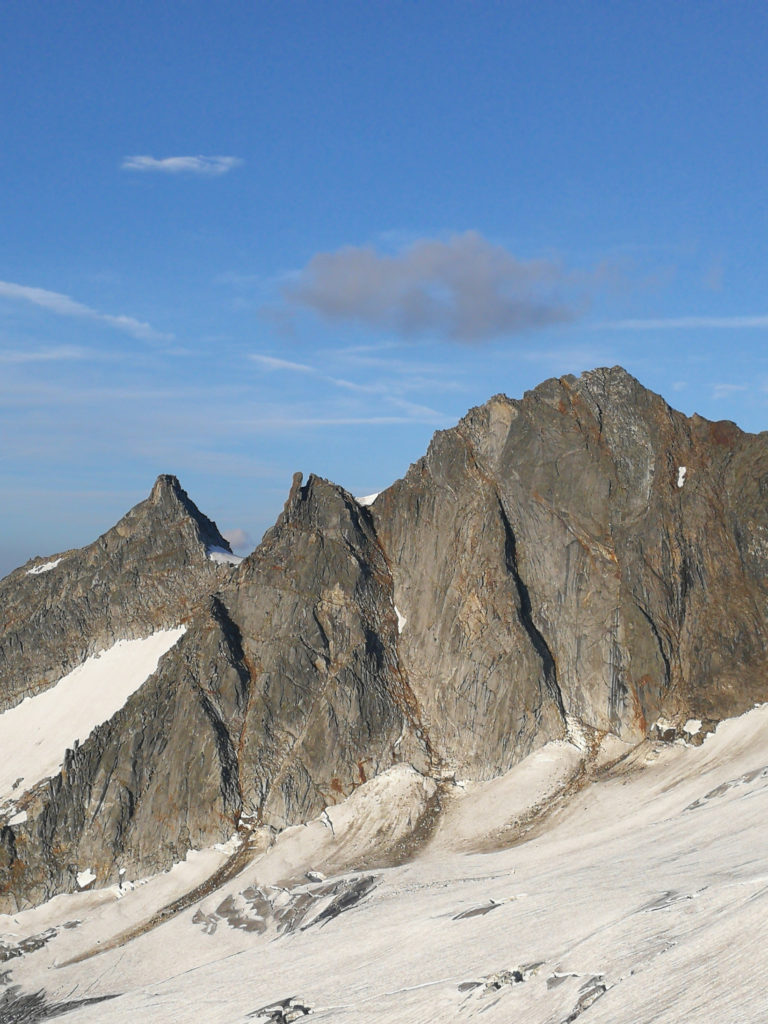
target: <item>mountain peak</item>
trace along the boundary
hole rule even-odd
[[[186,491],[183,490],[177,477],[171,474],[159,474],[150,493],[149,500],[155,503],[175,499],[180,500],[188,497]]]
[[[150,514],[153,518],[159,512],[161,520],[165,521],[179,517],[190,521],[197,540],[205,549],[205,555],[211,547],[232,553],[230,545],[220,532],[215,522],[204,515],[192,500],[175,475],[169,474],[159,474],[147,499],[129,512],[125,519],[134,518],[138,515]]]
[[[5,611],[5,630],[0,630],[0,710],[42,690],[97,651],[111,646],[117,639],[143,637],[158,629],[172,628],[188,618],[201,597],[216,587],[222,576],[221,564],[235,562],[230,546],[213,521],[202,513],[172,474],[159,475],[149,495],[90,545],[68,552],[47,563],[11,575],[0,589],[0,605]],[[37,617],[45,615],[47,626],[42,634],[37,630]]]

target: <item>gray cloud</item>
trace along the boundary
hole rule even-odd
[[[247,549],[249,550],[253,548],[254,542],[250,534],[245,530],[241,528],[235,528],[224,531],[223,535],[230,544],[232,548],[242,550]]]
[[[299,273],[283,285],[282,294],[288,308],[305,307],[333,321],[355,321],[376,329],[394,330],[406,335],[435,334],[469,343],[571,321],[578,315],[580,286],[577,277],[552,260],[519,260],[506,249],[489,241],[474,230],[445,239],[420,239],[395,255],[381,254],[371,247],[345,247],[336,251],[316,254]]]
[[[159,333],[147,323],[129,316],[104,314],[63,294],[36,287],[9,282],[0,281],[0,297],[23,302],[45,309],[57,315],[95,320],[143,340],[169,340],[173,335]]]
[[[124,157],[121,167],[124,170],[170,174],[192,174],[200,176],[212,177],[223,175],[243,163],[242,159],[232,156],[175,156],[163,158],[157,158],[147,155],[136,155]]]

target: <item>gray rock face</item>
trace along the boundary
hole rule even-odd
[[[399,640],[402,669],[411,686],[439,758],[462,777],[490,778],[506,770],[537,746],[565,734],[565,714],[552,652],[534,620],[527,583],[520,570],[516,538],[497,481],[490,475],[460,428],[437,434],[426,457],[411,468],[405,479],[396,483],[375,502],[372,511],[377,533],[392,568],[394,601],[405,622]]]
[[[197,509],[174,476],[159,476],[148,499],[133,508],[115,526],[89,546],[46,559],[34,559],[0,581],[0,712],[50,685],[94,653],[112,645],[117,639],[138,637],[187,621],[202,595],[214,589],[230,572],[208,559],[208,547],[231,549],[214,524]]]
[[[423,772],[485,779],[504,771],[541,744],[582,728],[640,741],[662,716],[673,730],[692,717],[707,725],[765,698],[768,580],[768,437],[677,413],[618,367],[546,382],[517,402],[498,395],[432,440],[428,453],[367,509],[327,480],[295,478],[285,509],[256,552],[235,570],[215,570],[203,553],[210,537],[167,482],[92,548],[68,556],[78,568],[67,595],[32,602],[38,580],[19,570],[3,583],[12,612],[0,637],[2,687],[17,697],[57,675],[55,637],[68,636],[70,660],[119,636],[132,636],[188,618],[187,634],[122,710],[69,755],[62,774],[26,797],[27,822],[0,830],[0,904],[11,907],[73,887],[77,863],[93,865],[100,883],[115,879],[119,865],[144,875],[232,832],[244,814],[276,828],[308,819],[395,761],[411,762]],[[156,567],[151,590],[131,595],[140,577],[135,556]],[[170,516],[185,542],[166,545]],[[47,635],[42,654],[26,654],[37,634]],[[35,684],[20,688],[24,656]],[[20,625],[24,608],[34,606],[34,623]]]

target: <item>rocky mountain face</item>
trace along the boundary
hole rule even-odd
[[[306,820],[394,763],[409,762],[427,775],[485,779],[500,774],[549,740],[570,735],[582,743],[607,732],[636,743],[654,730],[672,736],[695,718],[705,729],[765,698],[768,578],[768,437],[677,413],[618,367],[547,381],[518,401],[498,395],[434,438],[424,457],[367,508],[327,480],[295,478],[284,511],[255,552],[236,569],[216,567],[205,550],[226,544],[171,477],[160,477],[150,497],[91,547],[64,555],[56,568],[37,575],[26,565],[1,583],[0,693],[6,707],[50,684],[85,656],[115,640],[186,621],[187,632],[120,712],[67,754],[61,774],[20,798],[27,820],[0,826],[0,906],[15,907],[76,887],[77,865],[92,865],[99,884],[116,879],[119,868],[141,875],[166,867],[188,851],[226,837],[245,821],[279,828]]]

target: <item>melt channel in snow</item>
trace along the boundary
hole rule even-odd
[[[88,659],[44,692],[26,699],[0,716],[0,806],[16,799],[38,782],[57,773],[63,761],[66,750],[72,748],[76,740],[83,742],[96,726],[110,719],[155,670],[160,659],[182,636],[186,627],[158,631],[147,638],[119,641],[112,647]]]

